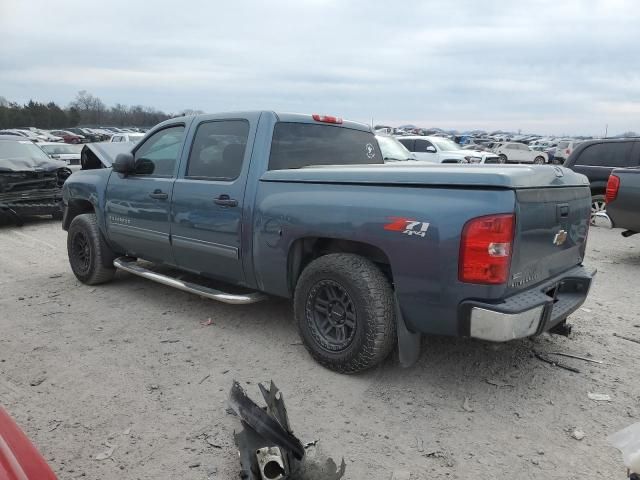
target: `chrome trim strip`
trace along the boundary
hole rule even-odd
[[[261,301],[267,298],[265,294],[258,292],[243,295],[227,293],[200,285],[184,281],[151,271],[139,265],[134,261],[129,261],[122,257],[114,260],[113,265],[117,268],[138,276],[184,291],[229,304],[249,304]]]
[[[196,250],[204,254],[213,254],[237,260],[239,259],[239,248],[192,238],[175,235],[171,235],[173,247],[181,247]]]
[[[473,307],[471,311],[470,332],[471,337],[490,341],[501,342],[532,336],[537,332],[542,316],[544,305],[516,314],[506,314],[477,307]]]

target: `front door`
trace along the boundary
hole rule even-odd
[[[202,121],[196,126],[191,148],[184,171],[175,182],[172,205],[172,240],[174,257],[177,265],[187,270],[210,277],[242,284],[244,280],[241,258],[242,215],[248,165],[247,141],[251,125],[247,119],[217,119],[213,117]]]
[[[425,139],[415,139],[414,150],[416,156],[418,160],[439,163],[441,160],[437,151],[436,147],[429,141]]]
[[[134,153],[136,173],[125,175],[114,172],[110,176],[107,188],[105,210],[107,227],[110,239],[128,255],[174,265],[170,241],[170,212],[171,198],[178,161],[184,142],[185,125],[173,125],[158,131],[137,147]]]

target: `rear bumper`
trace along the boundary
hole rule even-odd
[[[510,297],[496,304],[471,300],[462,302],[459,311],[461,335],[486,340],[500,342],[537,335],[552,328],[563,321],[583,304],[588,294],[595,271],[582,266],[578,266],[538,286]]]

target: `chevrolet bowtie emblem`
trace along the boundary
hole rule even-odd
[[[564,230],[559,230],[554,237],[553,244],[557,246],[560,246],[564,244],[566,240],[568,235],[566,231]]]

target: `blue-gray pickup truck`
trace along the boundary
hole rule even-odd
[[[68,231],[68,255],[73,272],[81,282],[93,285],[111,280],[117,268],[174,287],[228,303],[252,303],[271,295],[293,299],[294,315],[304,344],[315,359],[328,368],[347,373],[363,370],[381,362],[398,344],[401,363],[410,365],[418,356],[421,334],[462,336],[500,342],[537,335],[545,331],[567,332],[566,318],[586,300],[594,272],[583,266],[589,223],[591,198],[587,178],[559,166],[429,165],[385,164],[371,128],[331,116],[284,114],[267,111],[178,117],[155,126],[136,146],[94,144],[83,149],[82,168],[65,182],[63,228]]]
[[[606,213],[609,217],[613,228],[621,228],[625,230],[621,233],[624,237],[628,237],[640,233],[640,168],[624,168],[613,170],[608,180],[606,191]]]

